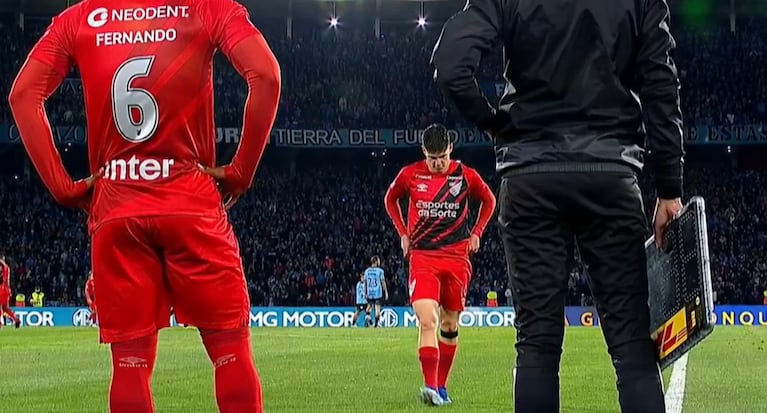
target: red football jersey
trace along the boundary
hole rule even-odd
[[[0,285],[0,290],[5,290],[10,291],[10,268],[8,265],[0,264],[0,270],[2,278],[2,285]]]
[[[93,279],[89,278],[86,282],[85,290],[86,300],[89,305],[96,302],[95,301],[95,283]]]
[[[468,239],[471,235],[468,224],[470,197],[482,200],[493,194],[476,170],[465,165],[458,161],[452,161],[446,173],[442,174],[434,174],[430,172],[425,161],[420,161],[402,168],[390,187],[386,202],[408,196],[409,200],[406,234],[410,236],[410,245],[412,249],[432,250],[445,248]],[[473,230],[477,235],[481,235],[489,217],[479,220],[477,227]],[[403,229],[398,228],[398,233]],[[490,211],[492,215],[492,205]]]
[[[258,32],[249,20],[247,11],[233,0],[86,0],[71,7],[54,19],[47,31],[30,54],[30,58],[46,63],[62,74],[67,74],[75,64],[82,78],[86,112],[89,159],[92,173],[104,167],[104,177],[96,182],[90,212],[91,224],[128,216],[177,214],[194,215],[221,214],[221,198],[214,180],[198,170],[198,165],[215,166],[215,134],[213,100],[212,62],[214,53],[220,49],[227,57],[237,43]]]

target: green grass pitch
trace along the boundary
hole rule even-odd
[[[267,413],[387,413],[428,411],[432,409],[420,404],[417,395],[421,380],[415,348],[417,342],[415,329],[287,329],[253,328],[254,353],[263,382]],[[110,372],[109,348],[97,344],[97,331],[91,328],[31,328],[15,330],[7,327],[0,330],[0,413],[73,413],[106,412],[106,397]],[[684,413],[746,413],[767,412],[767,375],[766,327],[718,327],[708,339],[690,353],[687,370]],[[511,412],[511,369],[513,361],[514,329],[490,328],[462,329],[460,347],[450,384],[454,405],[441,408],[458,413]],[[174,328],[161,332],[159,354],[153,385],[158,413],[172,412],[199,413],[215,412],[211,369],[195,329]],[[613,374],[599,328],[568,327],[561,379],[562,412],[582,412],[597,413],[618,411]],[[663,373],[667,382],[672,368]]]

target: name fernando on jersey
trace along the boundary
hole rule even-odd
[[[90,12],[87,17],[87,25],[94,29],[99,29],[113,22],[135,22],[170,19],[185,19],[190,17],[189,6],[180,6],[167,5],[160,6],[118,9],[111,9],[100,7]],[[161,42],[174,42],[178,36],[175,28],[160,28],[156,29],[132,31],[105,31],[96,33],[96,46],[111,46],[129,44],[137,44]]]

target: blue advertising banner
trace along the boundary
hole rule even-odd
[[[364,129],[332,128],[330,129],[273,129],[271,135],[270,144],[283,147],[308,148],[402,148],[419,146],[423,130],[415,129]],[[755,144],[767,144],[767,128],[760,125],[699,126],[686,128],[685,135],[687,145],[709,144],[738,145]],[[487,135],[474,128],[458,128],[447,131],[456,146],[471,147],[492,146],[492,141]],[[86,130],[81,126],[54,126],[53,131],[54,140],[57,145],[81,145],[86,143]],[[16,125],[0,122],[0,144],[20,144],[20,137]],[[239,142],[240,128],[229,127],[216,129],[217,143],[235,144]]]
[[[734,325],[743,326],[767,326],[767,306],[727,305],[715,306],[714,313],[714,317],[717,325],[730,326]],[[599,322],[596,310],[592,307],[567,307],[565,313],[565,324],[571,326],[599,326]]]
[[[355,310],[350,308],[312,308],[290,307],[276,307],[258,308],[254,307],[251,312],[251,326],[258,327],[344,327],[351,326]],[[508,307],[489,308],[485,307],[467,307],[459,319],[459,324],[464,327],[513,327],[515,313],[513,309]],[[381,327],[417,327],[416,317],[409,307],[382,308],[380,319]],[[359,320],[360,325],[364,320]]]
[[[322,307],[252,307],[251,312],[250,323],[252,327],[350,327],[356,310],[352,308]],[[90,320],[90,311],[83,307],[44,307],[40,308],[22,307],[12,307],[24,327],[85,327],[94,325]],[[469,307],[461,316],[460,325],[467,327],[513,327],[514,311],[510,308]],[[416,327],[417,323],[415,316],[410,308],[396,307],[381,309],[381,327]],[[175,318],[171,317],[170,322],[172,326],[176,325]],[[4,320],[7,325],[9,320]]]
[[[286,327],[321,328],[328,327],[335,328],[352,326],[355,309],[338,307],[252,307],[250,323],[252,327]],[[20,318],[23,327],[84,327],[93,326],[90,320],[90,311],[83,307],[45,307],[41,308],[21,307],[12,308]],[[512,307],[467,307],[460,319],[460,325],[464,327],[513,327],[515,314]],[[767,306],[715,306],[716,325],[728,326],[767,326]],[[381,327],[417,327],[417,321],[411,309],[406,307],[392,307],[381,309]],[[566,307],[564,323],[569,326],[600,326],[594,307]],[[177,324],[172,316],[170,322],[173,327]],[[9,320],[3,320],[7,325]],[[364,321],[358,320],[360,324]]]

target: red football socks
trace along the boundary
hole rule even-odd
[[[440,354],[439,353],[439,349],[434,347],[421,347],[419,350],[419,358],[421,365],[424,378],[424,383],[426,387],[437,388],[437,381],[439,361]]]
[[[449,344],[439,340],[439,362],[437,383],[438,387],[446,387],[457,349],[457,344]]]
[[[151,413],[155,412],[150,386],[151,378],[156,358],[158,337],[156,332],[149,336],[125,342],[111,344],[113,373],[109,396],[109,407],[111,413]]]
[[[14,322],[12,323],[16,323],[18,322],[18,318],[17,317],[10,307],[6,306],[2,305],[4,306],[0,306],[0,316],[2,316],[3,312]]]
[[[215,393],[220,413],[264,413],[261,384],[253,360],[250,339],[250,332],[248,328],[228,330],[209,330],[201,331],[202,340],[210,359],[213,363],[215,380]]]

